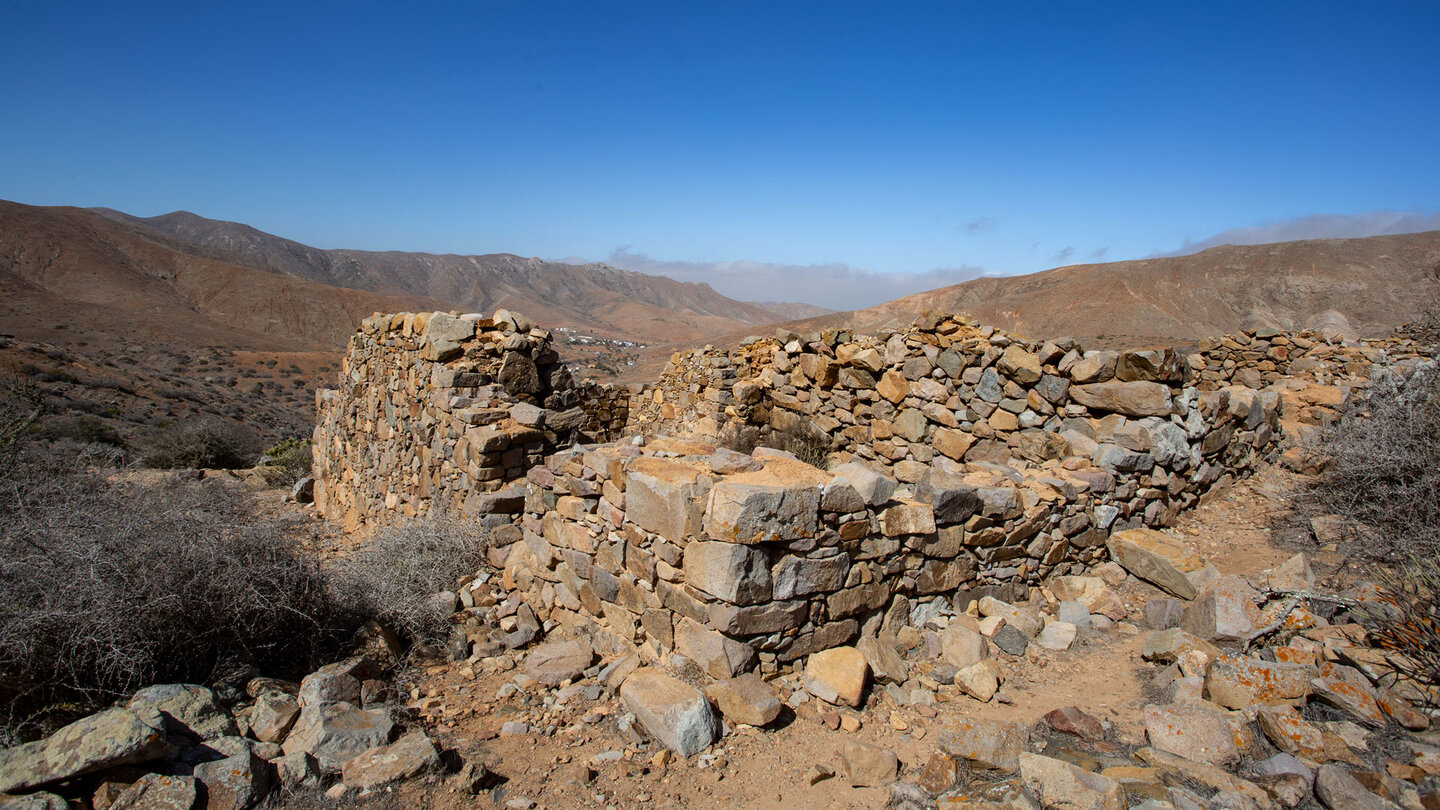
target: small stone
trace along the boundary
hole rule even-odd
[[[1076,707],[1071,706],[1050,711],[1043,716],[1043,720],[1054,730],[1064,733],[1072,734],[1091,741],[1104,740],[1105,732],[1103,726],[1099,720]]]
[[[1006,624],[994,633],[992,639],[998,648],[1010,655],[1018,657],[1024,655],[1029,642],[1025,635],[1017,629]]]
[[[989,702],[998,690],[1000,685],[1000,675],[998,667],[992,659],[984,659],[957,671],[953,681],[966,694],[982,702]]]
[[[805,664],[803,679],[806,690],[815,696],[830,703],[847,705],[855,707],[860,705],[868,677],[869,667],[862,653],[854,647],[836,647],[812,654]]]
[[[813,765],[810,769],[807,775],[807,781],[810,786],[814,786],[820,782],[833,778],[834,772],[830,769],[820,765]]]
[[[1035,643],[1039,646],[1047,649],[1059,651],[1068,650],[1075,640],[1078,633],[1077,625],[1062,621],[1055,621],[1047,625],[1035,639]]]
[[[756,726],[764,726],[775,720],[781,710],[782,705],[776,690],[757,673],[751,673],[717,682],[705,690],[707,696],[714,701],[724,717],[735,723]]]

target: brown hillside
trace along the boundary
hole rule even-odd
[[[984,323],[1038,337],[1120,335],[1184,340],[1263,326],[1291,329],[1337,326],[1360,335],[1381,335],[1413,317],[1440,293],[1440,233],[1436,232],[1351,239],[1310,240],[1254,246],[1221,246],[1192,255],[1065,267],[1023,276],[982,278],[945,288],[903,297],[866,309],[792,323],[798,332],[835,325],[865,331],[890,323],[907,323],[926,309],[967,312]]]
[[[500,307],[517,310],[552,328],[562,326],[599,336],[645,342],[701,339],[709,335],[775,322],[787,316],[764,307],[727,298],[705,284],[687,283],[598,264],[576,265],[504,254],[465,255],[318,249],[260,231],[247,225],[208,219],[183,211],[144,219],[108,209],[91,209],[99,214],[193,246],[190,250],[259,269],[351,289],[426,297],[450,303],[445,307],[488,312]]]

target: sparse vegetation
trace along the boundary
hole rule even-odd
[[[484,564],[486,541],[480,526],[441,515],[407,521],[377,532],[346,559],[337,563],[334,572],[334,589],[338,603],[361,618],[376,618],[412,643],[443,638],[450,610],[438,607],[433,594],[454,589],[460,578],[474,574]]]
[[[240,487],[215,481],[144,486],[114,481],[86,468],[92,457],[62,452],[64,445],[37,442],[16,448],[0,473],[0,706],[9,735],[18,735],[68,700],[88,705],[152,682],[212,682],[224,672],[253,667],[271,673],[301,674],[329,639],[329,608],[317,556],[298,543],[280,520],[261,516]],[[13,425],[14,410],[4,420]]]
[[[258,455],[259,440],[248,429],[223,421],[204,418],[196,418],[183,423],[164,427],[152,435],[142,461],[146,466],[160,468],[215,468],[230,469],[248,467],[254,463]]]
[[[1310,511],[1341,515],[1351,528],[1352,552],[1377,560],[1383,602],[1362,604],[1359,613],[1380,645],[1401,654],[1390,658],[1400,676],[1433,686],[1440,683],[1440,562],[1436,555],[1440,548],[1440,369],[1424,366],[1407,379],[1394,374],[1381,379],[1365,400],[1354,404],[1339,422],[1326,429],[1314,450],[1330,460],[1308,494]]]
[[[261,459],[260,471],[266,482],[274,486],[289,486],[310,473],[312,461],[311,441],[307,438],[290,438],[277,443],[265,452]]]
[[[743,425],[733,422],[726,425],[718,439],[722,447],[749,455],[756,447],[767,447],[792,453],[801,461],[821,469],[828,467],[831,447],[828,436],[810,431],[798,424],[786,430],[765,429],[752,425]]]

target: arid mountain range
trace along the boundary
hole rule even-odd
[[[831,326],[866,331],[907,323],[927,309],[970,313],[981,321],[1036,337],[1075,336],[1094,346],[1109,340],[1179,342],[1256,326],[1317,327],[1364,335],[1381,334],[1412,318],[1440,296],[1440,233],[1220,247],[1188,256],[1065,267],[1031,275],[980,279],[842,314],[792,303],[742,303],[708,287],[599,265],[570,265],[501,254],[469,256],[317,249],[242,225],[183,213],[145,219],[105,209],[45,208],[0,201],[0,375],[16,371],[43,381],[56,406],[125,431],[205,414],[245,423],[270,436],[305,431],[313,388],[332,384],[340,348],[359,321],[374,311],[516,309],[555,331],[560,350],[582,374],[632,381],[652,380],[673,350],[705,343],[723,344],[775,329],[777,320],[801,333]]]

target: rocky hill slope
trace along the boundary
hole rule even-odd
[[[605,337],[644,341],[701,339],[710,334],[775,322],[784,318],[764,306],[736,301],[720,294],[705,284],[687,283],[598,264],[574,265],[506,254],[446,255],[393,251],[323,250],[269,234],[243,224],[207,219],[184,211],[146,219],[107,209],[93,209],[97,214],[195,246],[200,252],[241,265],[354,290],[427,297],[450,303],[445,307],[488,312],[498,308],[516,309],[550,327],[564,326]]]
[[[1286,329],[1335,329],[1351,334],[1376,337],[1409,320],[1440,296],[1440,231],[1353,239],[1310,240],[1262,245],[1225,245],[1186,256],[1069,266],[1021,276],[981,278],[949,287],[899,298],[870,308],[811,319],[790,325],[799,333],[833,326],[870,332],[884,325],[904,325],[926,310],[969,313],[985,323],[1037,337],[1094,337],[1102,335],[1176,339],[1189,339],[1262,327]]]

